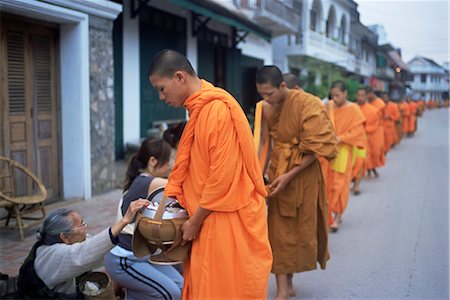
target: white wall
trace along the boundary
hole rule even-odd
[[[264,65],[273,65],[273,52],[271,43],[268,42],[251,34],[246,37],[245,42],[238,43],[237,48],[241,50],[243,55],[244,55],[264,60]]]
[[[139,40],[139,16],[133,19],[130,18],[130,1],[124,1],[123,28],[123,140],[125,145],[128,143],[135,144],[139,144],[140,138],[140,63]]]
[[[62,148],[64,198],[79,197],[87,199],[91,198],[90,123],[90,110],[89,61],[89,48],[88,15],[84,20],[78,23],[72,24],[62,24],[60,34],[60,45],[61,53],[60,57],[61,69],[61,84]]]

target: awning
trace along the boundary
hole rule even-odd
[[[169,0],[175,4],[181,6],[198,14],[211,18],[212,20],[220,22],[236,28],[238,30],[246,31],[262,38],[269,42],[270,42],[271,38],[271,33],[265,29],[261,27],[249,20],[245,17],[235,12],[229,10],[225,7],[212,1],[202,0]]]

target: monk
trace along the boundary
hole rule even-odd
[[[331,172],[331,168],[330,161],[324,157],[318,156],[317,158],[319,161],[324,179],[325,184],[326,188],[327,199],[329,199],[331,195],[331,181],[330,183],[331,175],[330,177]],[[299,77],[291,73],[286,73],[282,75],[288,89],[293,89],[303,91]],[[318,102],[326,112],[326,107],[320,98],[312,95],[310,98]],[[332,214],[329,208],[328,213],[329,224],[331,224],[333,220]],[[332,124],[332,125],[334,129],[334,124]]]
[[[398,142],[395,144],[397,145],[400,143],[403,137],[402,124],[403,126],[403,115],[404,113],[402,103],[400,99],[396,103],[400,116],[398,120],[395,123],[396,131],[398,139]]]
[[[368,103],[366,89],[362,87],[356,91],[356,100],[358,107],[365,118],[364,127],[367,138],[367,144],[363,147],[359,148],[354,145],[353,154],[353,161],[355,162],[353,168],[353,180],[354,178],[353,193],[357,196],[360,192],[359,186],[362,177],[366,171],[374,169],[373,164],[373,155],[379,153],[382,148],[380,144],[380,137],[383,133],[380,126],[380,121],[378,111],[375,107]]]
[[[409,131],[410,117],[410,107],[408,103],[403,99],[401,103],[401,109],[403,112],[402,132],[403,134],[407,136]]]
[[[160,99],[169,105],[176,107],[184,106],[189,112],[189,118],[178,146],[175,163],[165,190],[165,195],[177,198],[180,203],[188,212],[190,219],[183,224],[183,243],[192,242],[190,257],[184,262],[184,285],[182,295],[183,299],[265,299],[272,261],[266,217],[265,191],[262,173],[252,138],[251,130],[245,115],[238,102],[227,92],[198,77],[188,60],[181,54],[172,50],[163,50],[152,59],[148,73],[151,84],[157,90]]]
[[[416,123],[416,119],[417,107],[416,105],[410,96],[408,96],[407,98],[406,96],[406,101],[409,107],[409,113],[410,111],[409,118],[409,122],[408,126],[407,135],[411,137],[413,136],[416,130],[417,125]]]
[[[330,90],[332,101],[328,101],[328,109],[331,119],[334,121],[339,153],[332,163],[332,196],[330,200],[330,206],[335,215],[333,223],[330,227],[333,232],[337,232],[343,214],[348,204],[349,196],[350,183],[352,176],[352,147],[362,148],[366,147],[367,140],[364,127],[365,117],[357,105],[347,100],[347,88],[344,82],[339,80],[333,83]]]
[[[398,143],[399,139],[397,135],[396,123],[400,117],[400,113],[396,104],[392,102],[388,94],[386,92],[383,96],[383,100],[386,104],[384,112],[385,112],[384,117],[384,125],[385,133],[384,131],[385,143],[385,147],[386,153],[394,146]]]
[[[264,66],[257,72],[256,83],[257,90],[264,100],[257,105],[262,105],[262,116],[261,145],[268,144],[272,145],[269,155],[270,164],[267,171],[269,183],[268,213],[269,237],[273,253],[273,261],[272,272],[276,276],[277,293],[275,299],[287,299],[296,294],[291,281],[294,273],[316,269],[318,262],[323,270],[329,257],[328,248],[328,211],[325,187],[320,165],[316,157],[320,156],[331,160],[336,154],[336,139],[328,116],[314,96],[303,91],[288,89],[281,72],[276,66]]]
[[[384,114],[385,104],[383,100],[375,95],[373,88],[369,86],[366,89],[367,94],[368,102],[378,110],[378,112],[382,134],[380,134],[378,138],[380,139],[375,142],[382,145],[379,153],[372,153],[371,160],[373,169],[368,171],[369,177],[372,170],[374,177],[378,177],[379,175],[376,169],[385,165],[386,158],[385,156],[386,150],[384,146],[385,145],[384,138]]]

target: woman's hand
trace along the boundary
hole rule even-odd
[[[126,225],[130,223],[134,220],[135,215],[139,209],[150,204],[150,202],[149,200],[140,198],[141,199],[136,200],[131,202],[127,210],[124,215],[122,220],[126,223]]]

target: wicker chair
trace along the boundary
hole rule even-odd
[[[8,212],[6,219],[5,226],[8,226],[10,219],[15,217],[17,227],[19,230],[21,240],[25,239],[23,230],[27,227],[41,221],[46,215],[44,203],[47,197],[47,191],[45,187],[36,175],[26,167],[11,159],[6,157],[0,156],[0,208],[5,208]],[[24,224],[21,220],[33,220],[34,222]],[[41,210],[42,216],[38,216],[32,213]],[[19,192],[21,189],[29,192]]]

